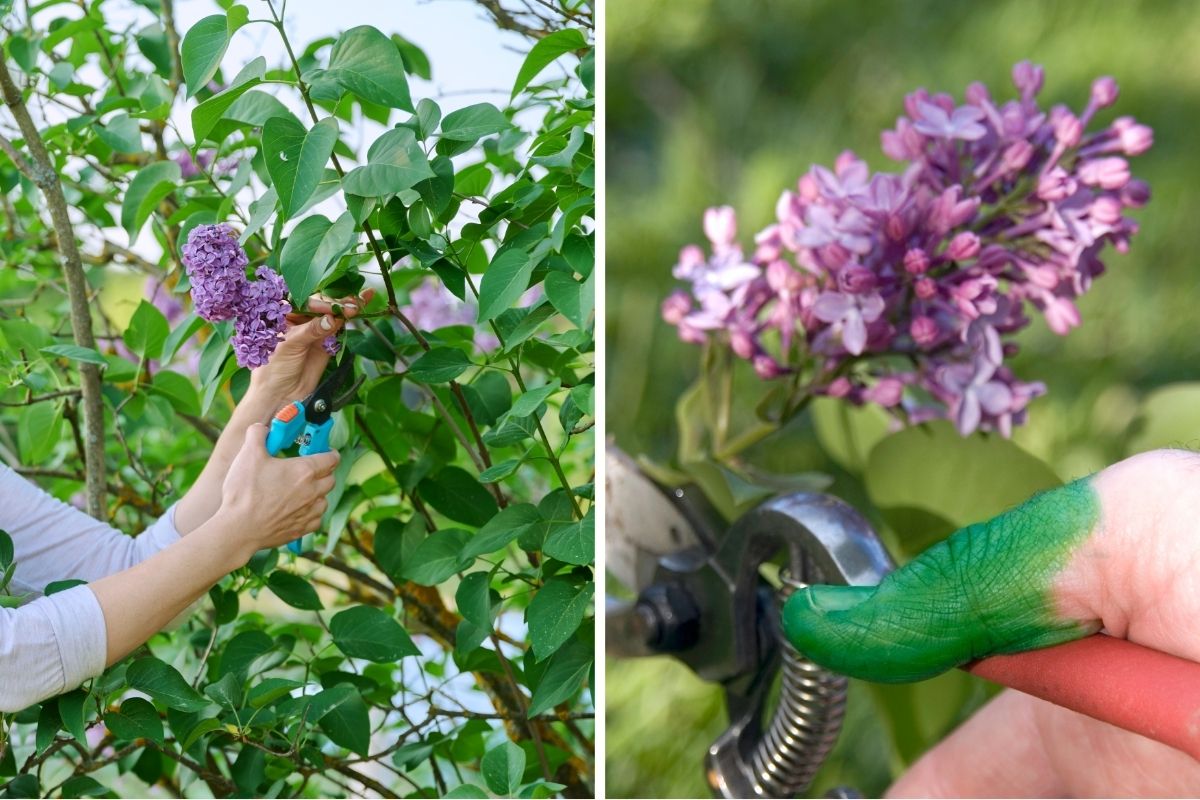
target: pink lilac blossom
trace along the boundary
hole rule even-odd
[[[852,151],[841,154],[831,169],[815,165],[777,204],[776,222],[757,234],[753,253],[745,254],[737,240],[737,217],[732,207],[709,209],[703,222],[711,253],[691,244],[683,249],[672,273],[691,289],[673,291],[663,302],[662,315],[685,342],[704,343],[716,337],[766,379],[800,372],[810,392],[881,405],[911,423],[942,417],[952,418],[963,436],[979,428],[1007,434],[1024,420],[1029,402],[1046,391],[1042,383],[1020,381],[1003,362],[1018,350],[1011,337],[1030,323],[1028,312],[1039,311],[1052,331],[1063,336],[1081,323],[1076,300],[1106,268],[1100,257],[1108,246],[1124,253],[1138,227],[1125,213],[1148,202],[1149,186],[1131,176],[1128,158],[1145,152],[1153,143],[1153,130],[1126,116],[1089,133],[1096,112],[1117,102],[1116,80],[1105,76],[1094,81],[1087,104],[1079,115],[1060,105],[1044,110],[1035,100],[1045,80],[1042,68],[1024,61],[1012,69],[1018,98],[1001,102],[978,82],[967,88],[964,102],[920,89],[905,98],[905,114],[882,137],[883,153],[904,165],[900,173],[872,172]]]

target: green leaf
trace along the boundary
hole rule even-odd
[[[265,75],[266,62],[264,57],[259,56],[245,66],[224,90],[194,107],[191,116],[194,140],[199,143],[205,140],[223,118],[234,102],[250,89],[260,83]]]
[[[263,680],[251,688],[247,698],[249,705],[254,708],[264,707],[283,697],[288,696],[294,690],[302,686],[301,682],[282,678],[272,677]]]
[[[22,411],[17,424],[18,446],[25,464],[38,464],[47,459],[62,436],[63,430],[63,419],[57,402],[44,402],[31,405]]]
[[[62,798],[109,797],[118,797],[111,789],[101,784],[93,777],[86,775],[75,775],[64,782],[59,790]]]
[[[490,629],[492,624],[492,607],[490,581],[490,574],[486,572],[474,572],[464,576],[455,594],[457,611],[467,620],[478,626]]]
[[[594,584],[590,581],[582,585],[576,585],[564,578],[556,577],[547,581],[535,595],[526,612],[530,646],[537,660],[541,660],[552,654],[575,633],[582,621],[594,591]]]
[[[481,482],[488,483],[496,482],[508,477],[513,474],[523,461],[518,458],[512,458],[492,465],[479,474],[479,478]]]
[[[483,195],[487,190],[493,179],[493,174],[487,163],[478,163],[463,168],[456,172],[454,190],[458,193],[469,196]]]
[[[545,293],[555,309],[581,330],[586,330],[588,318],[591,314],[594,302],[587,285],[562,272],[555,271],[548,274],[544,282]]]
[[[446,466],[433,477],[423,479],[418,486],[418,491],[422,499],[447,518],[473,526],[485,525],[497,512],[498,507],[492,494],[468,472],[456,466]]]
[[[594,507],[585,514],[584,519],[552,529],[548,535],[542,549],[545,554],[560,561],[577,565],[589,565],[595,561],[595,540]]]
[[[280,254],[280,269],[293,299],[299,304],[304,304],[312,293],[330,273],[336,261],[353,245],[355,234],[353,219],[347,211],[333,223],[321,215],[306,217],[294,228],[285,243]]]
[[[417,104],[415,116],[412,121],[416,123],[416,133],[418,138],[423,140],[429,137],[436,129],[441,119],[441,109],[432,99],[422,98]]]
[[[826,453],[841,466],[852,473],[861,474],[866,465],[868,455],[876,444],[888,435],[891,417],[882,407],[870,403],[857,408],[840,398],[814,398],[809,409],[818,441]]]
[[[79,579],[67,579],[65,580],[53,581],[47,584],[43,593],[47,597],[82,585],[86,585],[87,581]]]
[[[567,646],[560,649],[551,659],[533,694],[528,712],[531,716],[545,712],[573,697],[583,684],[591,669],[594,659],[593,648],[582,642],[574,641]]]
[[[187,97],[193,97],[208,84],[216,72],[229,44],[230,33],[226,15],[219,14],[206,17],[200,20],[187,31],[181,43],[181,58],[184,81],[188,88]]]
[[[335,743],[365,757],[368,755],[370,742],[370,722],[367,707],[356,689],[352,686],[340,685],[323,691],[314,696],[309,706],[308,722],[317,722],[328,737]]]
[[[200,400],[193,382],[181,374],[167,369],[161,369],[154,374],[151,386],[153,393],[167,398],[175,410],[186,414],[199,415],[201,411],[200,406]]]
[[[949,421],[939,421],[899,431],[883,439],[870,452],[864,477],[867,490],[873,502],[884,511],[915,509],[936,515],[960,527],[994,516],[1040,491],[1060,485],[1061,481],[1047,465],[1012,442],[997,435],[960,436]]]
[[[179,165],[173,161],[160,161],[148,165],[140,170],[129,184],[122,202],[121,221],[122,226],[128,233],[131,245],[135,242],[142,227],[161,201],[175,189],[181,180],[181,173]]]
[[[442,796],[448,800],[452,799],[462,799],[466,800],[490,797],[485,790],[473,784],[464,783],[454,787],[447,792]]]
[[[493,517],[465,544],[460,555],[463,559],[472,559],[485,553],[490,553],[507,546],[510,542],[514,541],[529,527],[540,522],[542,518],[535,506],[527,503],[508,506]]]
[[[164,729],[159,713],[151,703],[139,697],[131,697],[122,701],[119,711],[105,713],[104,724],[118,739],[133,741],[137,739],[149,739],[159,744],[164,742]]]
[[[107,366],[107,361],[96,349],[67,344],[62,344],[41,348],[41,352],[85,363],[95,364],[99,366]]]
[[[516,97],[544,68],[564,54],[583,49],[588,46],[582,31],[571,29],[564,29],[545,36],[535,44],[527,56],[518,73],[511,96]]]
[[[441,529],[422,540],[404,567],[402,577],[420,585],[434,586],[444,582],[469,563],[460,555],[465,543],[470,539],[470,533],[463,529]]]
[[[485,136],[503,131],[513,126],[506,116],[492,104],[480,103],[457,110],[447,115],[442,122],[441,131],[442,138],[458,141],[474,142]]]
[[[268,588],[285,603],[293,607],[304,610],[320,610],[324,607],[315,589],[311,583],[303,578],[290,572],[276,569],[268,578]]]
[[[141,133],[138,122],[126,114],[117,114],[106,123],[95,126],[96,135],[115,152],[126,154],[136,154],[142,152]]]
[[[378,523],[374,536],[375,555],[381,567],[389,577],[398,578],[417,546],[425,537],[425,522],[416,513],[406,524],[395,518],[384,519]]]
[[[471,384],[462,386],[469,406],[479,425],[493,425],[512,405],[512,391],[508,380],[503,374],[493,371],[485,371],[477,376]]]
[[[409,93],[403,59],[395,43],[374,27],[358,26],[348,30],[339,37],[330,54],[329,66],[324,75],[336,81],[359,97],[375,103],[412,112],[413,108]]]
[[[513,404],[509,414],[516,417],[520,417],[535,413],[549,397],[561,388],[561,381],[556,379],[544,386],[529,390],[520,396]]]
[[[216,682],[210,684],[204,688],[204,694],[218,704],[229,709],[237,709],[243,704],[244,696],[242,681],[239,676],[233,673],[227,673]]]
[[[206,718],[197,723],[192,729],[188,731],[182,742],[182,750],[187,751],[204,735],[215,731],[224,730],[223,724],[216,718]]]
[[[58,697],[58,703],[59,713],[65,729],[81,744],[87,745],[85,722],[86,704],[89,696],[87,692],[80,690],[74,690]]]
[[[338,126],[335,118],[327,117],[306,131],[303,125],[288,117],[273,117],[264,124],[262,138],[263,157],[266,167],[281,203],[283,220],[290,218],[302,208],[317,188],[338,137]]]
[[[484,273],[479,290],[479,304],[478,321],[482,323],[493,319],[513,305],[529,287],[529,283],[535,264],[529,253],[516,248],[510,248],[497,255]]]
[[[445,383],[455,379],[472,365],[466,354],[457,348],[447,347],[436,347],[424,353],[412,363],[405,374],[414,380],[424,383]]]
[[[123,336],[123,340],[132,352],[145,359],[156,359],[161,355],[163,346],[170,332],[168,323],[160,310],[143,298],[132,316]]]
[[[484,755],[480,763],[480,771],[488,787],[493,793],[502,797],[515,797],[520,787],[525,769],[526,757],[524,751],[514,743],[506,741]]]
[[[382,610],[369,606],[356,606],[337,613],[330,621],[330,629],[335,645],[347,656],[382,663],[392,663],[406,656],[419,654],[409,635],[400,624]]]
[[[126,680],[130,687],[143,692],[167,706],[183,711],[198,711],[209,706],[209,702],[189,686],[180,673],[169,665],[153,657],[144,657],[133,662],[126,670]]]
[[[404,126],[386,131],[373,143],[368,152],[368,163],[349,172],[343,180],[343,187],[346,194],[370,197],[379,197],[395,194],[411,188],[421,181],[436,177],[425,153],[412,130]]]

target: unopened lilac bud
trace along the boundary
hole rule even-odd
[[[1049,202],[1058,202],[1075,193],[1076,189],[1076,181],[1062,168],[1056,166],[1047,173],[1039,177],[1036,193],[1039,199]]]
[[[720,248],[731,246],[736,240],[737,227],[735,210],[730,205],[706,209],[704,216],[704,230],[707,237],[715,247]]]
[[[738,357],[749,360],[753,357],[758,349],[752,333],[749,329],[742,327],[735,327],[730,330],[730,344],[733,351]]]
[[[779,377],[785,373],[784,368],[772,357],[764,353],[761,353],[753,357],[752,362],[755,372],[760,378],[768,380]]]
[[[1145,205],[1149,200],[1151,195],[1150,188],[1146,183],[1140,180],[1134,179],[1124,186],[1120,193],[1120,197],[1123,203],[1127,206],[1136,208]]]
[[[1012,77],[1014,84],[1021,94],[1027,99],[1039,93],[1042,87],[1044,79],[1044,72],[1043,68],[1028,61],[1022,61],[1013,66]]]
[[[1092,204],[1089,211],[1089,216],[1098,223],[1106,225],[1116,225],[1121,218],[1123,207],[1121,201],[1117,197],[1105,195],[1097,198]]]
[[[969,84],[966,89],[965,98],[968,103],[978,106],[990,101],[990,96],[987,87],[982,82],[976,81]]]
[[[850,394],[853,389],[853,385],[848,378],[843,376],[837,378],[828,385],[825,392],[829,397],[840,398],[845,397]]]
[[[819,185],[811,173],[806,173],[799,178],[797,187],[799,198],[805,203],[810,203],[818,199],[821,193]]]
[[[1130,172],[1128,163],[1125,159],[1118,157],[1106,157],[1083,162],[1078,169],[1079,178],[1083,183],[1100,187],[1104,189],[1113,190],[1120,189],[1130,181]]]
[[[899,379],[892,377],[885,377],[878,380],[875,384],[864,391],[863,398],[868,401],[873,402],[885,407],[893,407],[901,402],[904,385]]]
[[[771,289],[777,293],[798,293],[803,287],[803,278],[800,273],[782,260],[775,260],[768,264],[766,270],[767,282]]]
[[[1016,172],[1026,168],[1035,150],[1032,144],[1023,138],[1006,147],[1002,157],[1004,168],[1009,172]]]
[[[853,166],[860,161],[854,151],[848,149],[841,152],[835,160],[835,172],[840,175],[843,172]]]
[[[841,290],[853,294],[860,294],[868,292],[875,288],[876,282],[875,275],[869,270],[857,264],[851,264],[838,272],[838,285]]]
[[[907,217],[903,214],[898,213],[889,214],[885,225],[885,232],[889,239],[896,242],[900,242],[907,238],[911,230],[911,226]]]
[[[1132,122],[1132,118],[1126,118],[1132,123],[1118,127],[1115,122],[1113,127],[1117,132],[1119,144],[1126,155],[1137,156],[1147,151],[1153,144],[1153,130],[1148,126]]]
[[[928,300],[934,298],[938,293],[936,282],[929,278],[921,278],[914,283],[914,291],[917,297],[924,300]]]
[[[980,241],[977,235],[971,232],[960,232],[950,242],[946,251],[946,256],[953,261],[960,261],[972,258],[980,252]]]
[[[916,119],[922,116],[919,110],[920,103],[932,102],[928,91],[922,87],[905,96],[904,103],[906,114],[911,118]]]
[[[1083,125],[1079,118],[1070,112],[1061,113],[1055,120],[1053,124],[1056,140],[1066,147],[1074,147],[1081,141],[1083,130]]]
[[[930,264],[930,260],[926,252],[919,248],[914,248],[907,251],[904,257],[903,261],[906,272],[913,275],[923,275],[928,269]]]
[[[850,258],[850,252],[839,243],[832,243],[819,249],[821,260],[826,266],[833,270],[840,269]]]
[[[1091,100],[1096,108],[1103,108],[1113,104],[1116,100],[1119,93],[1118,85],[1115,79],[1110,76],[1102,76],[1094,81],[1091,88]]]
[[[927,347],[932,344],[937,340],[939,333],[938,325],[932,317],[926,316],[919,316],[914,318],[910,325],[910,333],[915,343],[922,347]]]
[[[692,311],[692,302],[690,296],[682,290],[676,290],[667,296],[661,306],[662,317],[668,324],[679,325],[687,314]]]

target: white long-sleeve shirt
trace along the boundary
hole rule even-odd
[[[84,584],[44,597],[44,588],[51,582],[73,579],[91,581],[130,568],[180,539],[174,524],[175,505],[138,537],[130,537],[49,495],[12,470],[0,464],[0,526],[13,538],[16,568],[8,591],[15,595],[31,594],[36,598],[15,609],[0,608],[0,712],[15,712],[39,701],[71,689],[104,670],[108,640],[103,612],[93,592]]]

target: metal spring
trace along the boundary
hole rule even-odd
[[[820,667],[800,654],[793,646],[781,637],[782,673],[779,702],[765,733],[755,748],[752,758],[753,771],[759,784],[760,797],[792,797],[806,790],[833,747],[840,732],[844,718],[848,685],[846,677]],[[781,575],[783,586],[779,594],[781,602],[805,584],[790,577],[785,570]]]

